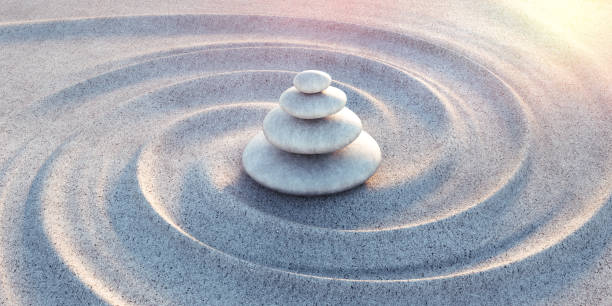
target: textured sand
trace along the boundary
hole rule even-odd
[[[109,6],[85,1],[7,1],[0,16],[0,242],[0,304],[265,304],[319,303],[324,304],[612,304],[612,31],[606,22],[612,17],[612,6],[594,2],[561,10],[480,1],[381,3],[325,1],[252,3],[180,1],[169,4],[126,0]],[[361,118],[364,127],[380,145],[384,158],[378,171],[364,186],[333,196],[305,198],[282,195],[259,186],[240,169],[242,149],[261,130],[263,119],[299,70],[316,69],[331,73],[334,86],[346,91],[350,108]]]

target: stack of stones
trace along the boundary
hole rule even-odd
[[[269,188],[285,193],[297,195],[321,195],[339,192],[352,188],[361,184],[374,174],[381,161],[381,151],[375,140],[366,132],[362,130],[362,123],[358,116],[346,107],[347,97],[343,91],[331,85],[331,78],[327,73],[314,70],[307,70],[296,75],[293,81],[294,86],[286,90],[280,97],[280,104],[268,113],[263,122],[263,130],[249,142],[243,153],[243,166],[247,173],[257,182]]]

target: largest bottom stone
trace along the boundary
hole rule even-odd
[[[252,139],[244,150],[242,160],[244,169],[257,182],[267,187],[283,193],[298,195],[321,195],[339,192],[353,188],[363,183],[374,174],[381,161],[381,151],[375,140],[366,132],[362,131],[360,135],[350,144],[341,150],[327,154],[316,154],[312,155],[296,154],[280,150],[269,143],[262,132]]]

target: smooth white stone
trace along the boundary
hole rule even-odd
[[[358,116],[348,108],[344,108],[335,114],[324,118],[307,120],[293,117],[285,112],[280,107],[276,107],[265,116],[263,123],[263,127],[264,133],[269,142],[280,149],[293,153],[306,154],[320,154],[333,152],[346,146],[358,137],[362,129],[362,123]]]
[[[375,173],[381,161],[381,152],[377,143],[367,132],[363,131],[356,140],[343,149],[329,154],[306,155],[294,154],[280,150],[268,142],[262,131],[248,143],[243,153],[242,160],[245,171],[257,182],[271,189],[284,193],[298,195],[319,195],[335,193],[350,189],[363,183]]]
[[[309,94],[321,92],[330,86],[332,80],[329,74],[321,71],[315,70],[307,70],[299,73],[294,77],[293,82],[294,86],[301,92]]]
[[[303,119],[313,119],[322,118],[338,112],[346,105],[347,97],[345,93],[336,87],[331,86],[321,92],[313,94],[303,94],[294,87],[289,88],[281,94],[279,101],[282,108],[288,113],[295,117]]]

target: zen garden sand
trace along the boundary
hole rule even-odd
[[[0,305],[291,305],[295,304],[486,305],[612,305],[612,27],[612,7],[606,1],[232,1],[96,1],[4,1],[0,17]]]

